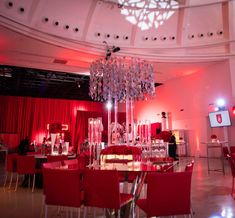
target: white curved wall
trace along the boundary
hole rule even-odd
[[[215,103],[217,98],[222,97],[226,100],[228,108],[231,109],[235,104],[235,96],[232,95],[232,87],[229,62],[221,62],[208,68],[204,71],[193,74],[180,79],[176,79],[168,82],[156,89],[156,99],[142,102],[137,102],[135,105],[135,116],[137,120],[151,120],[152,122],[161,121],[161,115],[160,117],[161,111],[170,112],[172,116],[172,129],[182,129],[187,130],[188,136],[188,140],[190,147],[190,155],[196,155],[205,156],[205,147],[200,144],[200,142],[210,140],[210,136],[212,133],[216,133],[222,141],[224,138],[224,132],[223,128],[210,129],[208,119],[208,113],[211,108],[210,104]],[[235,116],[231,114],[233,126],[228,128],[228,139],[231,145],[235,145],[235,136],[231,133],[235,131]],[[231,73],[235,75],[235,72]]]

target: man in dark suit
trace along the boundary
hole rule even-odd
[[[21,155],[26,155],[29,150],[29,139],[27,135],[25,138],[26,139],[21,140],[19,145],[18,148],[18,153]]]
[[[171,131],[170,130],[171,137],[169,143],[169,156],[173,158],[175,159],[173,160],[178,160],[177,156],[176,155],[176,151],[177,147],[176,143],[176,139],[174,135],[174,133],[173,135]]]

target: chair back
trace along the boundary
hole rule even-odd
[[[43,191],[45,195],[45,203],[48,205],[57,205],[62,206],[79,207],[81,204],[81,183],[80,178],[81,174],[80,171],[76,170],[58,169],[47,168],[43,167]]]
[[[68,160],[64,160],[64,166],[65,164],[68,168],[69,169],[80,169],[78,166],[78,160],[76,159],[72,159]]]
[[[61,161],[59,161],[55,162],[43,163],[42,168],[42,172],[44,175],[43,171],[46,169],[44,168],[49,169],[53,169],[60,168],[62,165]],[[45,184],[46,182],[44,181],[45,177],[43,175],[43,193],[45,196]]]
[[[118,172],[115,170],[85,170],[84,175],[83,181],[84,183],[84,205],[87,206],[102,208],[105,208],[120,209],[120,198],[119,187]]]
[[[62,163],[63,164],[64,164],[64,160],[67,160],[68,158],[68,156],[66,155],[47,155],[47,162],[56,162],[61,161]]]
[[[84,168],[88,165],[84,156],[78,156],[77,159],[79,169],[86,169]]]
[[[17,173],[20,174],[35,174],[36,168],[36,161],[34,156],[19,156],[21,155],[17,156]]]
[[[62,162],[61,161],[57,161],[55,162],[51,162],[43,163],[43,168],[58,168],[62,166]]]
[[[77,165],[78,164],[78,160],[76,159],[72,159],[68,160],[64,160],[64,164],[67,165]]]
[[[17,168],[17,160],[18,154],[14,153],[12,154],[7,154],[6,157],[6,171],[9,172],[16,172]]]
[[[185,166],[185,171],[187,171],[192,172],[193,170],[194,164],[194,160],[193,160]]]
[[[227,155],[229,163],[231,170],[232,176],[235,177],[235,159],[234,159],[229,155]]]
[[[148,217],[153,216],[165,216],[185,214],[190,214],[191,204],[191,178],[192,172],[169,172],[167,173],[154,173],[148,174],[147,193],[147,213]]]

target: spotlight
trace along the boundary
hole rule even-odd
[[[111,51],[108,49],[106,52],[106,58],[104,59],[108,60],[111,56]]]
[[[106,55],[105,59],[107,60],[111,57],[112,53],[116,53],[116,52],[120,51],[120,47],[112,46],[111,48],[106,41],[103,41],[104,44],[106,44]]]
[[[120,47],[117,47],[113,46],[113,48],[112,52],[115,53],[119,51],[120,51]]]
[[[217,106],[221,107],[225,106],[225,100],[221,98],[219,99],[218,99],[216,103],[217,103]]]
[[[216,104],[220,111],[221,110],[225,110],[225,105],[226,103],[224,99],[221,98],[217,100],[216,103]]]
[[[106,107],[109,111],[112,107],[112,103],[108,101],[106,105]]]

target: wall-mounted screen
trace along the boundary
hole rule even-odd
[[[229,112],[228,110],[223,110],[225,111],[218,111],[209,113],[209,119],[211,128],[212,127],[218,127],[231,126],[231,122]]]

